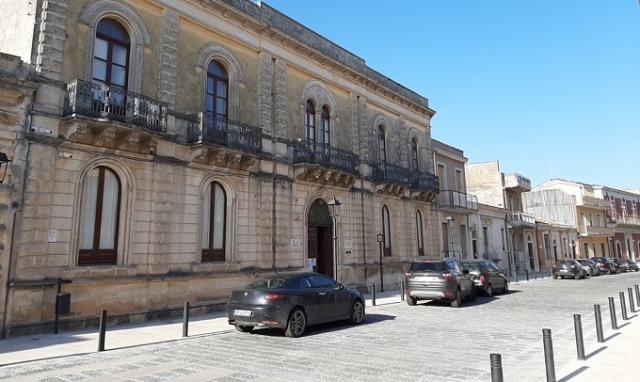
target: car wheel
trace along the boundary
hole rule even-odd
[[[359,324],[363,321],[364,317],[365,309],[363,304],[361,300],[358,300],[354,301],[351,308],[351,312],[350,323],[355,324]]]
[[[557,279],[558,276],[554,274],[553,277],[555,279]]]
[[[472,288],[472,289],[468,298],[469,301],[475,301],[477,298],[477,292],[475,288]]]
[[[486,296],[490,297],[494,296],[493,295],[492,285],[490,283],[487,287],[487,289],[485,291]]]
[[[406,295],[406,301],[409,306],[415,306],[417,301],[415,301],[417,300],[409,295]]]
[[[240,325],[236,324],[235,326],[236,330],[237,330],[244,333],[252,331],[254,327],[252,326],[248,326]]]
[[[504,294],[508,294],[509,292],[509,287],[508,283],[505,282],[502,292]]]
[[[451,302],[451,306],[455,308],[459,308],[462,304],[462,298],[461,293],[459,289],[456,290],[456,295],[455,299]]]
[[[296,308],[290,313],[289,317],[285,331],[285,336],[293,338],[300,337],[304,332],[306,328],[306,316],[304,312],[300,308]]]
[[[581,274],[579,273],[575,275],[574,278],[574,279],[579,280],[581,278]]]

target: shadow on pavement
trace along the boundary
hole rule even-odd
[[[315,325],[307,327],[302,337],[306,337],[339,330],[342,330],[359,326],[364,326],[388,320],[395,320],[396,316],[380,314],[374,314],[366,313],[363,322],[357,325],[353,325],[347,321],[339,321],[328,323]],[[261,335],[277,337],[285,337],[284,331],[281,329],[271,329],[268,328],[264,329],[255,329],[249,333],[256,335]]]
[[[568,381],[577,376],[585,371],[589,369],[589,367],[587,366],[583,366],[571,373],[561,379],[558,380],[558,382],[564,382]]]
[[[615,333],[608,337],[604,339],[604,342],[606,342],[614,338],[615,337],[619,336],[622,333],[616,332],[618,333]]]
[[[596,355],[600,353],[609,347],[605,346],[603,346],[598,349],[587,355],[585,357],[587,360]]]

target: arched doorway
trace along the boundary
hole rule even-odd
[[[308,240],[307,245],[308,259],[314,259],[315,263],[313,270],[317,272],[333,278],[333,267],[332,228],[332,220],[328,206],[325,201],[321,199],[317,199],[312,204],[309,211],[308,226]]]

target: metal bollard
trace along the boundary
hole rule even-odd
[[[611,320],[612,329],[616,330],[617,328],[618,330],[617,322],[614,298],[609,296],[608,301],[609,299],[609,305]]]
[[[595,318],[596,322],[597,342],[601,343],[605,341],[604,340],[602,322],[601,312],[600,305],[596,304],[594,307]]]
[[[501,359],[501,355],[493,353],[494,354],[490,354],[491,376],[491,382],[504,382],[502,364]]]
[[[528,270],[525,270],[526,276],[526,280],[529,281],[529,274]]]
[[[185,302],[184,304],[183,315],[183,320],[182,337],[188,337],[188,332],[189,312],[189,302]]]
[[[404,290],[405,290],[404,281],[401,281],[401,301],[405,301]]]
[[[581,314],[574,314],[574,325],[576,340],[577,352],[578,360],[586,360],[585,353],[583,334],[581,320]]]
[[[626,308],[626,304],[624,296],[624,292],[619,292],[621,306],[622,316],[623,320],[628,320],[627,310]]]
[[[107,311],[102,309],[99,327],[98,351],[99,352],[104,351],[105,349],[105,344],[107,317]]]
[[[372,306],[376,306],[376,285],[374,284],[372,284]]]
[[[633,290],[632,288],[628,288],[628,293],[629,307],[629,311],[634,314],[635,310],[633,296]]]
[[[635,288],[636,300],[637,305],[640,309],[640,288],[638,284],[635,284]]]
[[[545,361],[547,382],[556,382],[554,361],[553,348],[551,333],[551,329],[542,329],[543,335],[543,344],[545,357]]]

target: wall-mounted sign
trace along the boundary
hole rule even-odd
[[[301,248],[301,243],[300,239],[296,238],[291,238],[290,243],[290,248],[296,250]]]
[[[346,250],[345,253],[345,257],[347,258],[351,258],[352,256],[352,251],[350,250]]]
[[[49,230],[48,235],[48,242],[57,242],[57,230],[53,229],[55,230]]]
[[[352,247],[352,240],[350,239],[345,239],[344,241],[344,245],[345,249],[351,249]]]

